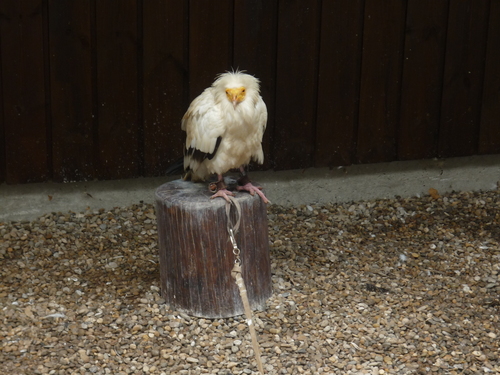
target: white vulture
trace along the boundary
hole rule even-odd
[[[231,169],[239,168],[242,177],[238,179],[237,191],[247,191],[253,195],[257,193],[265,203],[269,202],[259,187],[253,185],[245,172],[246,165],[253,161],[262,164],[264,160],[264,156],[262,148],[262,140],[267,121],[267,108],[260,94],[259,79],[240,71],[221,73],[212,84],[193,100],[182,119],[182,128],[186,133],[186,141],[184,151],[184,169],[186,173],[183,180],[204,181],[213,174],[217,174],[217,182],[210,184],[210,190],[216,193],[210,198],[221,197],[229,201],[228,195],[235,196],[225,185],[223,174]]]

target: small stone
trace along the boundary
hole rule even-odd
[[[137,324],[133,326],[131,331],[133,332],[131,333],[135,333],[142,330],[143,328],[144,327],[138,324]]]
[[[82,349],[78,350],[79,355],[82,361],[86,363],[90,361],[90,357],[86,354],[86,350]]]

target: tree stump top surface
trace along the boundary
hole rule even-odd
[[[223,198],[210,199],[213,193],[209,191],[208,187],[206,183],[194,183],[190,181],[185,181],[179,179],[164,184],[158,187],[155,194],[157,199],[159,199],[166,204],[178,206],[195,206],[200,209],[210,208],[212,209],[224,206],[226,202]],[[254,199],[261,199],[257,195],[253,196],[246,192],[242,192],[234,191],[235,195],[235,198],[240,204],[247,203]]]

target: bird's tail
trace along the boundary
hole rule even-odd
[[[184,172],[184,157],[181,157],[173,162],[167,169],[166,171],[166,175],[169,175],[180,174]]]

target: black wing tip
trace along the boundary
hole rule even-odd
[[[187,150],[186,155],[200,163],[204,161],[205,159],[212,160],[217,152],[218,149],[220,145],[222,138],[223,137],[219,136],[216,141],[216,144],[212,153],[204,152],[199,150],[192,147],[191,147]]]

